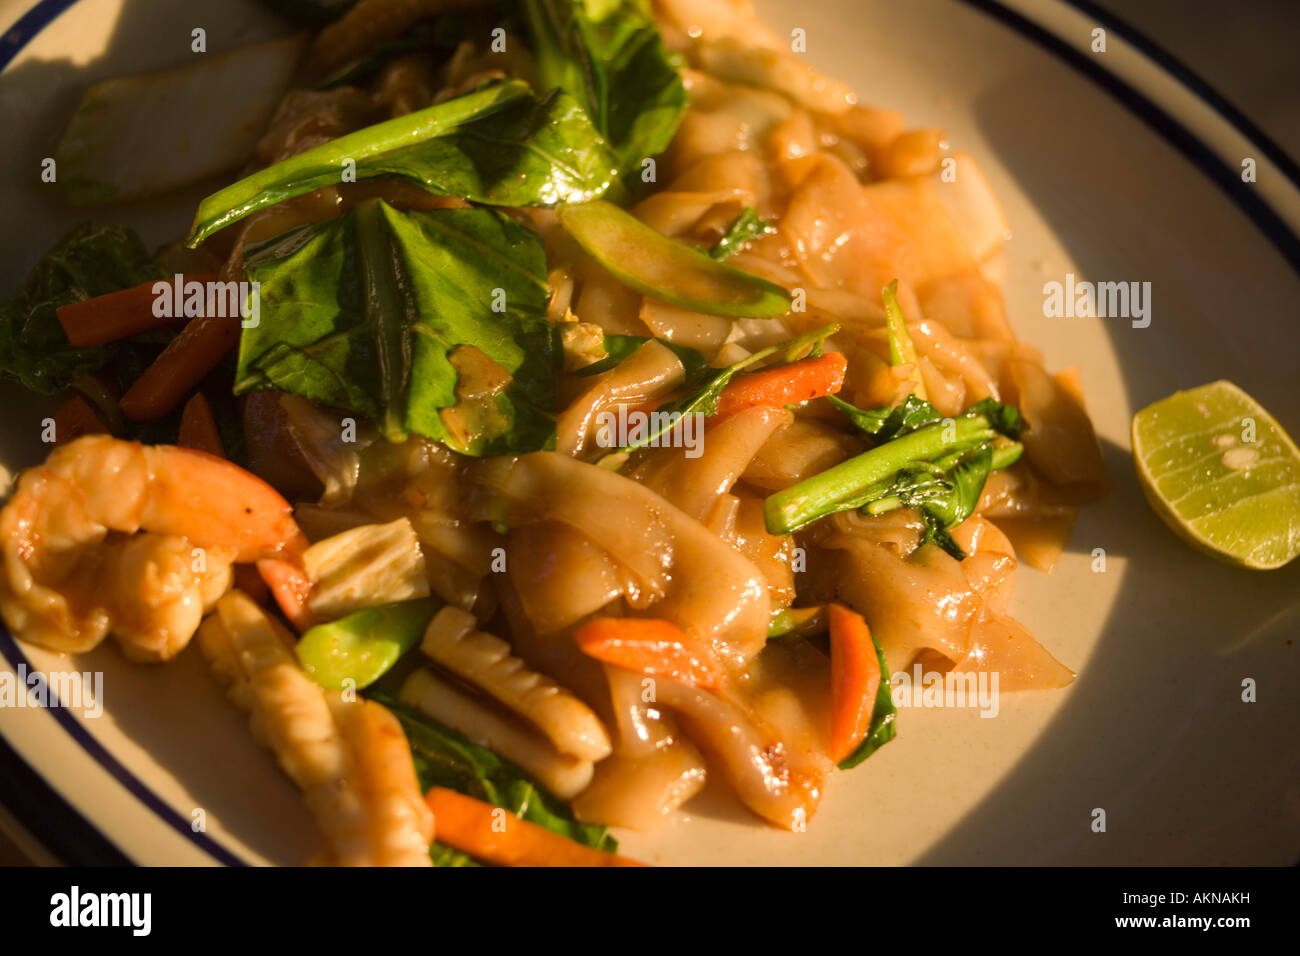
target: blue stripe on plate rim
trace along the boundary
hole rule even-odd
[[[1300,274],[1300,237],[1207,146],[1179,122],[1129,84],[1020,13],[994,0],[955,0],[982,11],[1058,57],[1098,85],[1170,143],[1231,198]],[[1190,69],[1126,23],[1087,0],[1057,0],[1093,18],[1116,33],[1181,84],[1224,121],[1253,143],[1300,189],[1300,166],[1275,142]],[[249,864],[205,833],[194,833],[189,822],[116,759],[67,710],[56,706],[49,712],[84,751],[164,822],[220,863],[241,867]],[[79,0],[40,0],[0,38],[0,73],[39,32]],[[0,623],[0,655],[39,674],[8,631]]]

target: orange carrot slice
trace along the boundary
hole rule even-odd
[[[240,317],[199,316],[191,320],[128,390],[119,403],[124,414],[133,421],[149,421],[165,416],[205,376],[238,341],[241,325]]]
[[[865,737],[869,729],[881,675],[879,663],[869,628],[861,615],[839,604],[828,605],[829,619],[831,670],[831,726],[830,755],[837,763],[848,757]]]
[[[163,317],[154,315],[154,304],[157,298],[154,289],[157,279],[140,285],[62,306],[56,310],[56,316],[71,344],[80,347],[99,346],[166,325],[183,321],[185,317]],[[217,279],[217,275],[199,274],[185,277],[185,281],[209,282]]]
[[[668,677],[696,687],[711,688],[723,678],[724,673],[711,648],[697,640],[669,621],[651,618],[619,618],[605,617],[591,620],[579,627],[575,634],[575,642],[585,654],[603,662],[648,675]]]
[[[186,404],[182,412],[177,445],[197,449],[225,458],[224,447],[210,405],[202,393],[196,393]]]
[[[843,385],[847,364],[843,353],[827,352],[821,356],[737,376],[727,385],[719,399],[715,416],[725,416],[755,405],[780,407],[839,392]]]
[[[425,797],[434,814],[436,837],[439,841],[485,862],[502,866],[600,867],[645,865],[635,861],[579,844],[505,810],[450,789],[433,787]]]

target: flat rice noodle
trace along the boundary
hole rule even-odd
[[[770,27],[757,17],[751,4],[745,0],[655,0],[655,15],[690,38],[705,35],[717,39],[728,39],[757,48],[783,49],[783,41]]]
[[[766,582],[756,567],[713,533],[646,487],[618,473],[551,452],[537,452],[514,459],[500,458],[476,462],[475,478],[485,496],[479,504],[485,517],[503,518],[513,526],[533,521],[559,521],[584,534],[635,575],[637,588],[651,598],[653,616],[669,619],[692,635],[709,641],[722,661],[736,667],[754,655],[765,643],[769,612]]]
[[[551,634],[572,626],[620,597],[623,584],[615,563],[603,549],[569,526],[554,521],[520,525],[511,531],[507,548],[509,576],[532,626],[541,635]]]
[[[793,108],[786,98],[774,92],[723,82],[694,71],[686,71],[688,91],[691,103],[670,145],[660,161],[660,167],[672,177],[690,170],[698,163],[714,156],[736,151],[757,150],[775,126],[789,116]]]
[[[742,205],[755,207],[761,215],[770,210],[772,187],[768,165],[753,151],[733,150],[704,157],[676,177],[667,188],[667,192],[726,194],[727,198]]]
[[[823,792],[826,770],[824,757],[786,740],[749,708],[723,696],[667,679],[657,681],[658,700],[677,713],[692,741],[705,752],[711,767],[719,771],[745,805],[772,824],[787,829],[797,829],[812,818]]]
[[[637,470],[636,478],[697,521],[702,521],[710,512],[719,496],[729,491],[761,448],[777,430],[789,425],[795,416],[783,408],[756,406],[734,413],[718,423],[710,421],[700,447],[695,448],[696,457],[688,457],[692,450],[685,448],[666,448],[653,451],[647,465]]]
[[[1021,436],[1026,456],[1037,472],[1054,485],[1066,489],[1072,503],[1081,503],[1098,499],[1106,492],[1107,477],[1099,443],[1088,415],[1072,388],[1049,375],[1038,362],[1012,358],[1008,365],[1015,387],[1016,401],[1028,425]]]
[[[702,217],[719,204],[732,204],[737,198],[737,190],[720,189],[708,191],[665,190],[654,194],[637,204],[632,211],[636,218],[666,236],[677,238],[690,233]]]
[[[863,440],[828,424],[810,418],[795,418],[791,423],[773,432],[747,466],[741,477],[748,484],[773,493],[828,469],[861,452],[865,444]]]
[[[970,650],[967,656],[952,668],[954,673],[983,672],[998,673],[999,691],[1056,689],[1069,685],[1074,679],[1076,674],[1058,660],[1019,623],[1006,615],[995,614],[976,623],[972,629]]]
[[[921,355],[918,362],[920,378],[924,385],[927,399],[941,415],[952,417],[959,415],[968,404],[965,384],[961,377],[947,374],[939,369],[927,356]]]
[[[698,42],[695,47],[696,58],[702,69],[727,81],[769,89],[779,92],[805,108],[831,114],[845,113],[856,104],[856,96],[849,86],[814,69],[802,58],[785,49],[755,48],[750,40],[716,39],[711,40]]]
[[[957,376],[964,387],[964,402],[968,405],[989,397],[998,398],[999,393],[997,381],[966,341],[955,336],[940,322],[928,320],[909,325],[908,330],[918,354],[928,360],[947,377]]]
[[[617,756],[633,759],[650,755],[667,746],[682,734],[672,716],[656,703],[654,693],[655,679],[605,663],[604,668],[614,720],[610,726],[615,730],[614,750]]]
[[[820,542],[820,548],[809,551],[809,570],[818,599],[842,602],[863,615],[884,652],[891,672],[907,666],[919,651],[932,650],[954,662],[968,653],[970,628],[981,612],[982,598],[970,585],[959,562],[935,545],[924,545],[905,558],[861,538],[835,535]]]
[[[864,106],[856,106],[846,111],[835,114],[819,114],[818,119],[864,152],[872,164],[878,164],[882,153],[906,127],[904,117],[897,111]]]
[[[1074,508],[1069,513],[1053,517],[1020,517],[1008,516],[996,518],[996,523],[1014,546],[1019,560],[1037,570],[1049,572],[1054,568],[1068,542],[1075,520]]]
[[[654,336],[681,346],[697,349],[707,356],[716,351],[727,339],[733,328],[733,320],[726,317],[704,314],[667,303],[649,296],[644,296],[638,316]]]
[[[670,814],[697,794],[706,783],[707,771],[703,756],[689,740],[683,737],[638,758],[616,755],[597,764],[592,781],[572,802],[573,813],[579,821],[624,827],[645,831],[662,824]]]
[[[794,602],[796,594],[792,562],[794,554],[794,538],[790,535],[775,535],[767,531],[763,510],[763,499],[746,497],[737,499],[725,539],[738,551],[751,561],[761,572],[768,586],[769,601],[773,609],[787,607]]]
[[[579,456],[589,450],[599,415],[621,404],[638,405],[655,398],[664,397],[684,381],[685,371],[680,359],[662,343],[652,340],[644,343],[615,368],[595,379],[594,384],[566,407],[557,420],[557,449],[564,454]]]

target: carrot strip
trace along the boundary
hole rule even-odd
[[[134,421],[153,420],[166,415],[221,359],[238,342],[241,325],[240,317],[199,316],[191,320],[124,395],[119,404],[124,414]]]
[[[847,364],[844,354],[837,352],[827,352],[821,356],[737,376],[727,385],[719,399],[715,417],[725,416],[758,405],[780,407],[839,392],[843,385]]]
[[[830,756],[838,763],[850,755],[865,737],[869,729],[881,675],[879,663],[869,628],[861,615],[839,604],[833,603],[828,606],[831,666],[831,725]]]
[[[299,631],[303,632],[312,626],[313,622],[307,603],[312,587],[312,582],[299,561],[282,558],[263,558],[256,562],[257,570],[281,610]]]
[[[78,347],[99,346],[159,327],[185,320],[183,316],[171,317],[155,316],[153,309],[156,298],[154,287],[159,280],[153,280],[137,286],[62,306],[56,310],[56,315],[70,343]],[[205,282],[217,280],[217,275],[200,274],[185,277],[185,281]]]
[[[603,662],[648,675],[668,677],[692,686],[711,688],[723,679],[724,673],[711,648],[693,639],[679,627],[666,620],[650,618],[618,618],[604,617],[588,621],[575,631],[575,641],[585,654]]]
[[[74,395],[59,406],[52,416],[54,424],[54,443],[59,446],[85,434],[107,433],[108,429],[100,419],[89,402],[82,395]]]
[[[585,846],[521,818],[503,809],[446,788],[433,787],[425,797],[434,814],[436,837],[439,841],[487,863],[506,866],[600,867],[645,865],[626,858]]]
[[[185,405],[182,413],[177,444],[181,446],[201,450],[220,457],[225,457],[224,446],[209,403],[202,393],[196,393]]]

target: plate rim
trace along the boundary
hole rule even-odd
[[[1022,0],[951,0],[981,12],[1065,64],[1099,87],[1199,170],[1259,229],[1265,239],[1300,276],[1300,236],[1267,197],[1249,187],[1206,139],[1189,129],[1178,105],[1159,103],[1127,78],[1111,70],[1050,26],[1069,12],[1089,18],[1120,39],[1137,64],[1152,75],[1170,79],[1225,132],[1231,130],[1256,149],[1282,174],[1293,220],[1300,223],[1300,163],[1190,67],[1127,22],[1089,0],[1053,0],[1050,5]],[[67,864],[114,865],[139,863],[134,854],[116,845],[110,835],[91,821],[74,796],[44,777],[0,730],[0,765],[7,771],[0,792],[0,825],[7,814],[20,830],[18,843],[35,842],[52,858]],[[181,835],[212,862],[232,866],[252,865],[213,837],[194,829],[171,805],[117,759],[51,694],[43,709],[85,754],[164,824]],[[33,39],[81,0],[37,0],[0,37],[0,76]],[[0,621],[0,657],[15,672],[21,666],[44,682],[44,673],[33,665],[16,639]],[[75,827],[82,838],[45,839],[31,823],[39,813],[43,822],[55,815],[61,830]],[[13,787],[26,784],[46,800],[22,800]],[[94,848],[89,854],[76,848]]]

